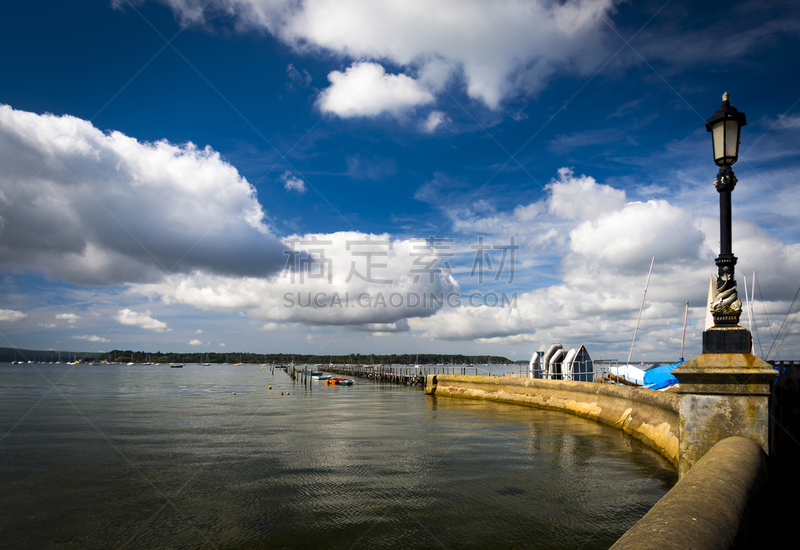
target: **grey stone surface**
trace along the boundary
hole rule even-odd
[[[611,547],[615,550],[664,550],[693,548],[708,550],[718,550],[734,548],[762,548],[764,539],[764,530],[768,525],[764,517],[767,474],[766,455],[761,447],[749,438],[735,436],[719,441],[647,514]]]

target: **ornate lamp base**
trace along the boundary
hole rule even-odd
[[[715,326],[703,332],[703,346],[702,350],[703,354],[734,353],[750,353],[752,348],[752,338],[750,332],[746,329],[737,325],[723,325],[715,324]]]

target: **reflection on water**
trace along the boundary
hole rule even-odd
[[[0,475],[0,537],[8,547],[99,548],[117,547],[224,548],[606,548],[636,521],[678,480],[668,463],[617,430],[565,414],[506,404],[427,396],[419,390],[360,381],[351,387],[298,384],[282,372],[250,366],[187,366],[180,370],[161,366],[39,366],[2,364]]]

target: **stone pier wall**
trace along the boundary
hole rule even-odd
[[[692,548],[707,550],[726,550],[732,548],[755,548],[770,547],[764,529],[788,529],[766,519],[767,455],[757,443],[745,437],[733,436],[717,442],[665,496],[638,522],[612,546],[612,550],[681,550]]]
[[[571,413],[619,428],[661,453],[674,465],[678,467],[680,423],[680,396],[676,394],[617,385],[567,381],[534,379],[518,377],[496,377],[449,375],[428,375],[426,382],[426,393],[431,395],[493,400],[500,402],[515,403]]]

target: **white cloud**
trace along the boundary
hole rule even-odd
[[[354,63],[343,73],[335,70],[327,76],[332,85],[321,92],[316,104],[323,113],[332,113],[344,118],[371,116],[387,113],[397,116],[413,107],[434,101],[433,95],[413,79],[403,74],[386,74],[384,69],[380,64],[365,62]]]
[[[407,319],[410,329],[428,338],[508,345],[528,342],[537,347],[558,341],[571,348],[583,343],[595,349],[626,351],[616,358],[625,360],[644,286],[651,257],[656,258],[634,357],[638,361],[643,353],[652,353],[660,359],[677,356],[680,348],[682,314],[685,301],[691,302],[690,321],[704,318],[708,275],[715,271],[714,258],[718,252],[719,218],[698,217],[693,211],[694,199],[687,199],[687,208],[665,201],[629,202],[624,192],[596,182],[593,178],[562,168],[557,179],[547,185],[548,196],[539,202],[519,205],[510,212],[476,214],[476,209],[462,210],[455,226],[466,235],[484,235],[488,242],[499,242],[514,234],[523,247],[518,256],[517,276],[526,280],[530,289],[519,292],[516,307],[444,307],[432,316]],[[800,271],[800,244],[784,244],[763,229],[744,219],[734,219],[735,250],[739,260],[736,271],[742,297],[743,277],[762,266],[771,266],[758,275],[765,302],[759,307],[777,318],[788,309],[796,289],[786,285],[783,274]],[[686,343],[701,341],[700,329],[689,327]],[[462,267],[455,272],[462,288],[471,283]],[[763,331],[766,326],[766,318],[762,316],[758,320]],[[508,291],[526,287],[522,281]]]
[[[570,233],[571,249],[586,258],[598,258],[609,266],[630,266],[648,262],[655,255],[659,262],[683,262],[700,258],[704,238],[698,223],[690,213],[663,200],[630,203],[618,211],[612,211],[613,215],[605,215],[594,221],[585,221]]]
[[[306,189],[305,183],[303,180],[293,176],[291,172],[287,170],[280,175],[280,179],[284,184],[285,190],[290,191],[294,190],[302,194],[305,193]]]
[[[302,3],[289,0],[266,2],[262,0],[212,0],[209,7],[207,0],[165,0],[183,23],[203,24],[217,15],[233,21],[238,29],[264,29],[300,51],[324,50],[359,60],[374,61],[386,60],[417,70],[429,90],[438,90],[454,73],[463,79],[468,94],[495,109],[504,98],[516,93],[536,94],[554,74],[560,72],[587,74],[606,59],[608,29],[602,19],[615,11],[616,0],[568,0],[562,3],[543,0],[488,2],[481,0],[465,0],[458,2],[434,2],[427,0],[364,3],[359,0],[308,0]]]
[[[73,339],[90,341],[91,342],[109,342],[110,340],[104,338],[96,335],[83,335],[81,336],[73,336]]]
[[[201,334],[203,333],[202,329],[197,329],[196,332],[196,334]]]
[[[56,319],[66,321],[70,324],[76,323],[81,317],[76,314],[69,313],[56,314]]]
[[[448,119],[443,112],[439,111],[432,111],[422,125],[424,131],[428,133],[432,133],[444,122]]]
[[[191,272],[196,270],[239,275],[267,275],[279,269],[284,260],[282,244],[272,235],[253,187],[212,148],[198,149],[194,144],[174,145],[165,141],[143,143],[117,132],[103,133],[88,122],[71,116],[39,115],[0,105],[0,162],[0,204],[5,205],[0,222],[3,237],[0,246],[0,269],[29,269],[78,284],[114,284],[157,280],[166,272]]]
[[[16,310],[4,309],[0,309],[0,321],[9,321],[13,322],[22,320],[26,318],[27,314],[21,312]]]
[[[203,342],[199,340],[195,339],[192,339],[189,343],[189,345],[195,346],[199,346],[203,345]]]
[[[122,324],[132,326],[137,326],[141,328],[158,332],[162,332],[167,329],[167,324],[156,319],[152,318],[149,310],[144,313],[139,313],[126,308],[119,311],[116,319]]]
[[[561,168],[558,172],[558,179],[548,184],[547,188],[550,192],[548,207],[551,212],[562,218],[570,219],[593,220],[607,215],[620,209],[626,202],[626,195],[624,191],[615,189],[606,185],[600,185],[591,177],[583,175],[576,177],[571,169]]]
[[[226,344],[224,343],[220,343],[219,346],[222,347],[226,347]]]
[[[435,274],[433,283],[424,265],[418,262],[421,254],[428,254],[423,242],[392,239],[387,235],[372,235],[353,232],[339,232],[332,234],[315,234],[291,237],[286,242],[293,243],[299,254],[295,259],[295,269],[269,278],[238,278],[197,273],[168,275],[158,284],[131,285],[132,292],[150,296],[160,296],[166,303],[182,303],[216,311],[245,311],[253,318],[265,321],[264,330],[275,329],[279,324],[302,323],[313,326],[340,325],[359,327],[397,323],[411,317],[432,315],[442,304],[427,302],[431,293],[444,295],[458,291],[458,286],[448,274]],[[426,302],[421,303],[424,294]]]

